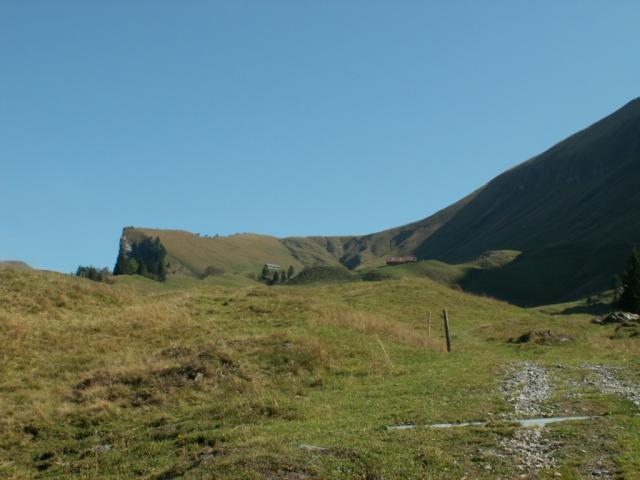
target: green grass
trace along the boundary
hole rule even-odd
[[[340,478],[496,478],[513,478],[517,473],[509,462],[487,454],[506,436],[513,435],[513,427],[497,423],[490,427],[440,431],[421,428],[410,431],[387,431],[384,425],[498,418],[498,414],[510,411],[498,388],[511,361],[530,360],[552,368],[562,363],[558,379],[583,375],[582,362],[624,365],[629,378],[640,382],[640,340],[609,338],[614,328],[592,325],[588,315],[553,316],[537,310],[527,310],[484,297],[468,295],[424,278],[403,278],[385,281],[267,287],[256,283],[231,287],[173,277],[165,285],[134,277],[122,277],[112,286],[57,274],[0,272],[0,373],[0,478]],[[621,398],[589,391],[582,400],[552,399],[554,408],[609,415],[594,423],[551,426],[549,434],[563,443],[558,455],[563,478],[582,478],[589,461],[605,449],[624,478],[636,478],[639,470],[640,432],[634,406]],[[506,340],[534,328],[572,335],[576,341],[558,346],[508,344]],[[445,307],[450,312],[454,352],[445,354],[440,312]],[[426,322],[429,310],[432,314],[431,337]],[[321,450],[304,450],[303,444],[319,446]],[[555,478],[552,471],[540,473],[541,478]]]
[[[412,263],[394,266],[387,266],[376,269],[379,273],[390,278],[417,277],[428,278],[440,283],[451,286],[459,283],[464,277],[472,266],[466,264],[460,265],[451,265],[435,260],[429,260],[416,263]]]
[[[503,251],[493,251],[487,252],[471,262],[460,264],[449,264],[436,260],[428,260],[412,263],[359,270],[361,277],[365,278],[375,272],[380,278],[394,278],[413,277],[428,278],[448,286],[458,286],[476,271],[496,269],[503,267],[511,262],[519,256],[521,252],[507,250]]]
[[[316,266],[314,267],[308,267],[304,269],[297,275],[288,282],[291,284],[296,284],[300,285],[305,284],[344,282],[348,282],[358,280],[357,276],[347,269],[341,266]]]
[[[142,295],[147,294],[152,294],[163,293],[182,290],[192,288],[219,287],[229,287],[256,286],[258,282],[249,278],[245,275],[224,273],[224,275],[209,276],[202,280],[196,278],[188,275],[168,275],[166,282],[159,282],[137,275],[124,275],[114,277],[114,283],[116,287],[125,291],[132,291]]]

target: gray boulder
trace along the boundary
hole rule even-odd
[[[599,318],[594,319],[593,322],[594,323],[602,325],[611,324],[619,324],[640,323],[640,315],[632,313],[618,311],[620,312],[614,312]]]

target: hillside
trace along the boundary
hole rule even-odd
[[[595,415],[592,420],[549,425],[526,447],[529,452],[546,446],[544,466],[525,469],[530,478],[587,478],[595,467],[617,472],[621,478],[639,478],[640,420],[629,392],[640,383],[639,338],[610,338],[616,326],[593,325],[585,314],[557,317],[458,291],[426,279],[413,278],[345,284],[268,287],[256,284],[227,288],[175,275],[164,284],[138,277],[121,278],[113,286],[50,272],[20,272],[0,270],[0,318],[2,415],[0,419],[0,478],[195,478],[246,479],[461,478],[519,478],[523,471],[519,455],[508,449],[530,431],[503,419],[522,418],[505,392],[514,374],[527,365],[553,387],[539,403],[546,415]],[[507,341],[533,329],[556,332],[574,339],[563,343],[518,344]],[[618,393],[599,390],[597,366],[631,387]],[[440,311],[450,311],[454,352],[445,353]],[[427,428],[428,424],[489,419],[487,426],[447,429]],[[417,429],[387,430],[386,425],[417,424]],[[434,314],[430,331],[427,312]]]
[[[576,134],[540,155],[492,180],[445,225],[422,243],[414,252],[422,258],[437,258],[448,262],[463,261],[490,249],[509,249],[522,251],[524,255],[502,269],[467,281],[466,287],[475,290],[483,290],[520,303],[549,303],[595,292],[609,287],[613,275],[620,272],[631,243],[640,243],[640,191],[636,188],[640,181],[640,99],[637,99],[603,120]],[[545,286],[532,289],[531,283]]]
[[[307,265],[321,263],[329,263],[337,261],[349,269],[356,269],[384,265],[385,256],[411,254],[431,235],[450,220],[456,213],[473,199],[478,192],[474,192],[461,200],[425,219],[410,224],[363,236],[321,237],[292,237],[281,240],[291,251],[293,255]]]
[[[249,234],[237,234],[224,237],[205,237],[186,231],[131,227],[123,229],[122,238],[130,244],[146,237],[158,237],[167,250],[171,273],[200,275],[208,265],[222,267],[229,272],[239,274],[252,274],[258,272],[265,263],[275,263],[286,268],[291,264],[298,272],[305,267],[341,265],[353,269],[384,265],[386,256],[393,254],[402,254],[418,247],[422,241],[443,225],[461,208],[473,198],[473,194],[436,214],[419,222],[373,234],[363,236],[321,237],[289,237],[281,239],[267,235]]]
[[[420,259],[433,259],[451,263],[464,263],[490,250],[515,250],[523,252],[515,261],[497,269],[473,270],[458,280],[465,289],[498,297],[523,305],[545,304],[573,299],[610,288],[613,276],[620,272],[631,244],[640,242],[640,159],[640,99],[636,99],[602,120],[559,143],[545,152],[504,173],[459,202],[419,222],[354,240],[350,249],[343,257],[349,259],[349,267],[370,263],[369,257],[393,253],[417,255]]]
[[[201,275],[207,266],[211,266],[224,268],[229,273],[254,275],[259,273],[265,263],[280,264],[284,269],[291,265],[298,271],[302,268],[303,264],[291,254],[290,250],[278,239],[270,236],[253,234],[239,234],[226,237],[205,237],[185,231],[141,228],[125,228],[122,235],[123,239],[130,244],[144,237],[158,237],[166,249],[171,273],[191,274],[197,276]]]
[[[458,264],[450,264],[436,260],[427,260],[395,266],[387,266],[369,269],[363,269],[361,275],[366,280],[368,273],[381,278],[400,278],[409,277],[428,278],[442,284],[453,287],[460,287],[465,280],[481,271],[498,269],[512,262],[519,256],[520,252],[506,250],[508,251],[490,251],[469,262]]]
[[[278,238],[258,235],[239,235],[217,238],[204,238],[185,232],[142,229],[126,229],[124,235],[133,241],[143,235],[158,236],[169,252],[173,271],[198,275],[208,265],[221,266],[233,273],[255,273],[264,262],[292,265],[298,270],[308,266],[341,264],[351,270],[382,266],[387,255],[415,255],[424,260],[430,259],[453,264],[465,264],[488,251],[509,250],[523,252],[517,259],[498,268],[470,270],[459,278],[459,284],[467,290],[490,295],[523,305],[538,305],[570,300],[608,289],[615,274],[620,272],[631,244],[640,242],[640,125],[640,99],[636,99],[604,119],[566,139],[543,153],[507,171],[456,203],[418,222],[364,236]]]
[[[515,261],[497,269],[473,270],[459,282],[465,289],[494,296],[525,305],[550,303],[577,298],[609,288],[614,275],[620,272],[631,244],[640,243],[640,139],[640,99],[636,99],[609,116],[526,162],[504,173],[459,202],[420,222],[352,240],[352,245],[342,257],[350,267],[371,263],[370,258],[396,253],[417,255],[420,259],[435,259],[450,263],[464,263],[490,250],[515,250],[523,252]]]
[[[20,261],[0,261],[0,269],[5,269],[20,270],[22,271],[27,270],[31,270],[31,268],[27,263]]]

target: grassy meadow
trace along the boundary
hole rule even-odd
[[[53,273],[0,270],[0,478],[226,479],[587,478],[597,457],[621,478],[640,478],[640,418],[635,405],[621,396],[602,393],[585,385],[579,398],[571,394],[576,383],[588,375],[584,363],[623,366],[620,375],[629,382],[640,383],[639,338],[610,338],[615,327],[594,325],[588,314],[559,315],[552,309],[523,309],[485,297],[469,295],[426,278],[412,276],[379,281],[266,287],[234,274],[201,280],[174,276],[163,284],[137,277],[119,277],[113,286]],[[501,419],[513,411],[499,389],[511,365],[524,360],[549,368],[555,387],[546,407],[555,415],[598,415],[593,421],[562,423],[547,427],[556,448],[557,467],[521,477],[510,458],[499,451],[502,439],[513,437],[517,427]],[[533,329],[569,335],[575,340],[558,344],[514,344],[507,341]],[[433,430],[425,424],[486,419],[489,426]],[[440,312],[448,309],[453,335],[453,352],[446,354]],[[387,430],[386,425],[417,424],[419,428],[399,431]],[[426,322],[431,311],[431,333]]]

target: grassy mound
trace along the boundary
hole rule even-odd
[[[0,269],[8,269],[22,271],[31,270],[31,268],[27,263],[20,261],[0,261]]]
[[[123,293],[115,291],[105,284],[95,282],[82,278],[50,272],[38,271],[17,271],[9,269],[0,269],[0,295],[3,311],[16,314],[38,314],[50,316],[58,316],[62,314],[94,312],[98,309],[121,305],[124,300]]]
[[[356,280],[358,277],[347,269],[341,266],[316,266],[305,268],[296,276],[289,281],[290,284],[299,285],[305,284],[320,283],[347,282]]]

